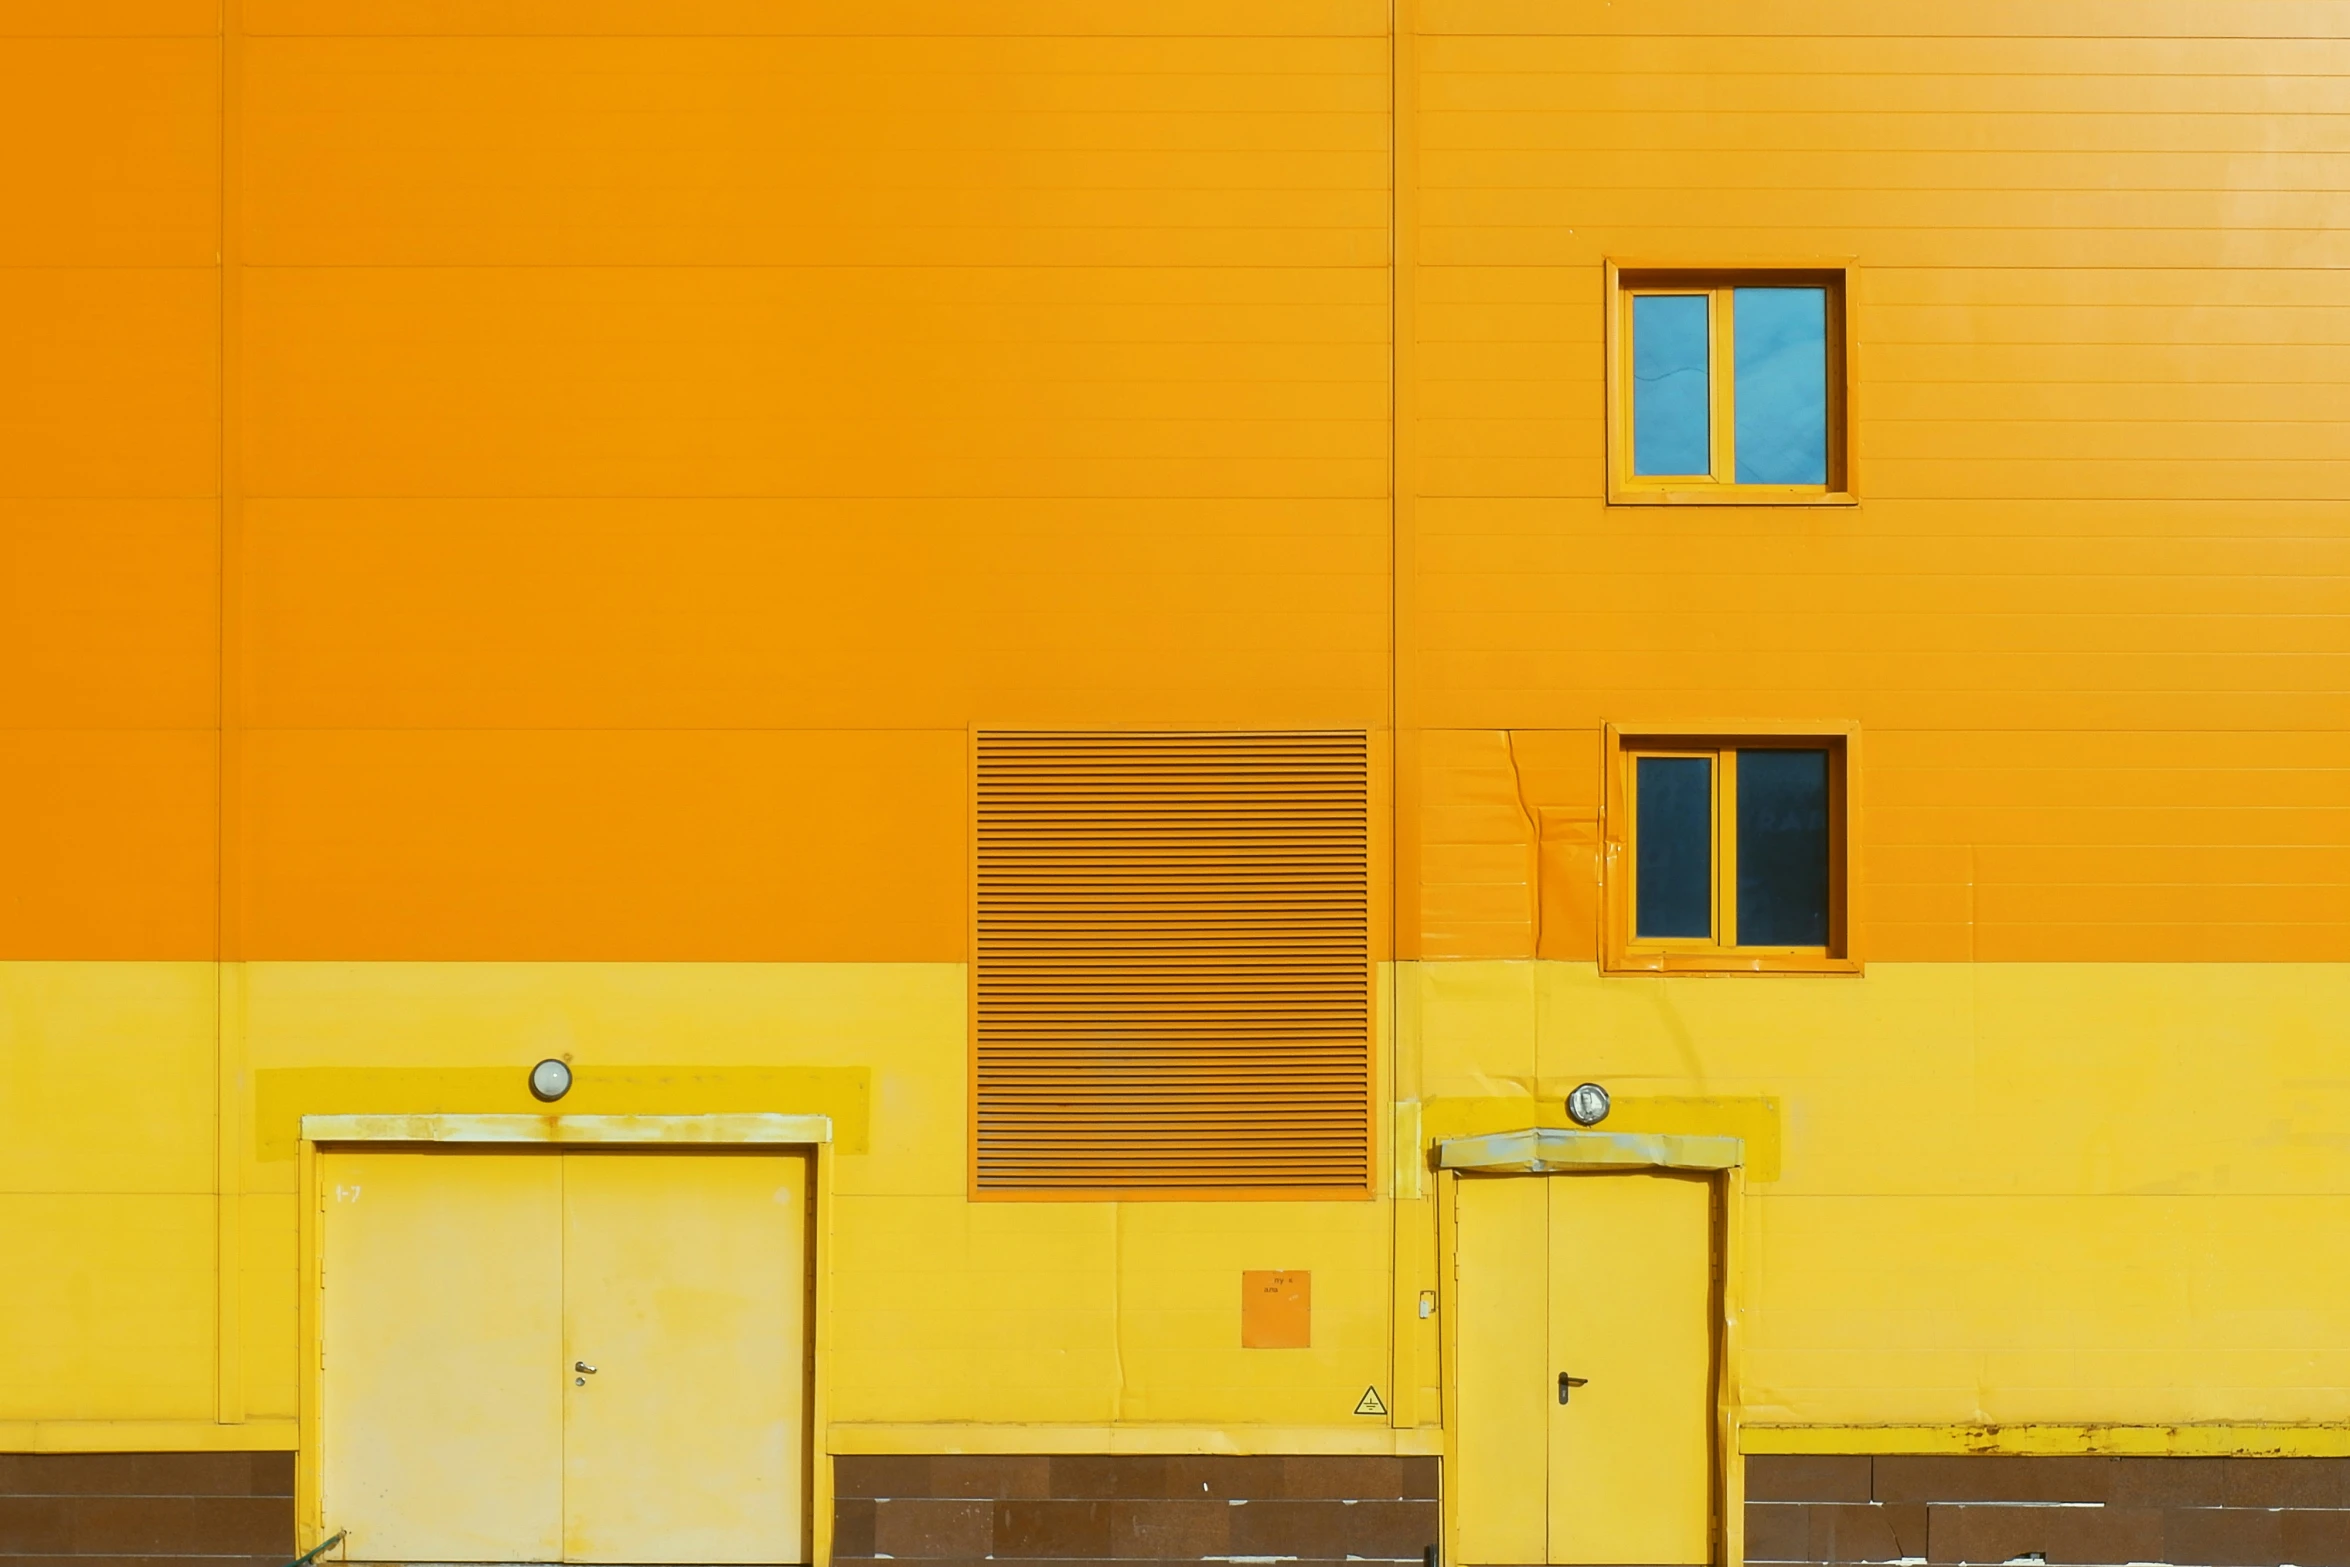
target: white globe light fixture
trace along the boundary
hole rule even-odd
[[[530,1092],[541,1102],[551,1102],[561,1099],[572,1087],[572,1073],[569,1065],[560,1059],[550,1058],[539,1061],[531,1070],[528,1079]]]

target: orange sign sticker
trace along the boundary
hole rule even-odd
[[[1310,1347],[1310,1271],[1256,1271],[1242,1273],[1241,1344],[1246,1349],[1302,1349]]]

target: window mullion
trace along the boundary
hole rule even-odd
[[[1712,480],[1720,484],[1734,484],[1737,475],[1735,445],[1735,351],[1734,288],[1723,286],[1710,290],[1713,329],[1709,334],[1709,364]]]
[[[1715,771],[1717,780],[1715,878],[1716,920],[1716,942],[1725,949],[1738,946],[1736,905],[1737,813],[1736,750],[1725,749],[1717,753]]]

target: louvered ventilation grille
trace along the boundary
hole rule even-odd
[[[1368,1185],[1370,992],[1367,737],[1359,733],[984,733],[978,736],[976,998],[976,1182],[981,1190],[1361,1190]]]

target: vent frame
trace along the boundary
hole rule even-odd
[[[1376,1196],[1380,1028],[1378,973],[1374,736],[1368,729],[975,728],[970,741],[969,961],[967,965],[967,1195],[977,1201],[1363,1201]],[[1317,904],[1351,928],[1340,951],[1325,942],[1314,998],[1337,1027],[1310,1031],[1307,1050],[1268,1054],[1262,1072],[1230,1056],[1248,1041],[1211,1025],[1194,1031],[1201,1070],[1221,1078],[1215,1092],[1230,1093],[1234,1075],[1276,1079],[1253,1099],[1255,1135],[1190,1120],[1171,1139],[1197,1150],[1190,1169],[1159,1167],[1143,1181],[1107,1179],[1105,1166],[1121,1160],[1146,1170],[1167,1141],[1133,1140],[1134,1126],[1064,1131],[1055,1148],[1034,1151],[1051,1137],[1034,1140],[1023,1171],[1004,1142],[1002,1082],[1025,1066],[1032,1079],[1040,1068],[1034,1052],[1026,1062],[1001,1026],[1001,975],[1001,895],[1011,883],[990,876],[990,856],[1005,847],[1001,826],[1006,788],[1020,782],[990,768],[1016,751],[1078,754],[1077,768],[1112,766],[1152,750],[1175,754],[1196,770],[1220,751],[1238,755],[1259,772],[1231,791],[1244,797],[1266,768],[1319,759],[1323,767],[1303,793],[1321,795],[1320,827],[1344,829],[1321,840],[1348,862],[1343,896],[1290,900]],[[1305,1075],[1321,1072],[1314,1110],[1322,1132],[1306,1155],[1264,1133],[1268,1119],[1285,1126],[1294,1114],[1294,1078],[1302,1064]],[[1147,1040],[1137,1041],[1137,1054],[1158,1054],[1161,1069],[1182,1053]],[[1164,903],[1138,898],[1139,925],[1165,927],[1168,921],[1151,917]],[[1316,1009],[1290,1006],[1286,1044],[1299,1044],[1298,1020]],[[1277,967],[1315,945],[1302,941],[1271,957]],[[1088,1161],[1073,1157],[1073,1148],[1091,1141],[1102,1149]],[[1267,1152],[1292,1156],[1289,1173],[1265,1161]],[[1038,1171],[1056,1158],[1066,1161],[1059,1172]],[[1056,841],[1072,847],[1084,841],[1072,832]],[[1343,991],[1329,981],[1343,970]],[[997,917],[991,939],[991,896]],[[1180,764],[1161,778],[1182,776]],[[1326,874],[1317,890],[1333,890]]]

